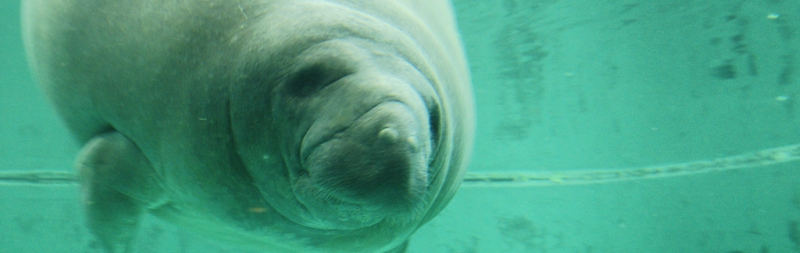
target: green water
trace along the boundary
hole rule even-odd
[[[800,142],[800,10],[799,0],[733,1],[668,0],[658,1],[572,0],[514,1],[463,0],[454,2],[471,67],[478,112],[478,129],[470,171],[539,171],[623,168],[703,160]],[[463,188],[445,211],[414,235],[409,252],[490,252],[639,253],[646,252],[735,253],[800,252],[800,166],[797,162],[692,176],[588,185],[520,188]],[[0,169],[14,170],[69,169],[78,148],[34,84],[26,64],[19,29],[19,3],[11,0],[0,3]],[[76,186],[0,186],[0,253],[59,252],[97,252],[82,221]],[[241,252],[148,217],[138,233],[136,252]]]

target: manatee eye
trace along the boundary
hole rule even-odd
[[[287,81],[285,85],[287,93],[297,96],[304,97],[315,93],[332,83],[351,73],[336,61],[326,61],[324,62],[320,62],[301,68]]]

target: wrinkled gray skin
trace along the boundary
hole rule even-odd
[[[23,7],[24,34],[30,63],[46,94],[83,147],[76,164],[81,175],[83,199],[90,228],[108,252],[131,252],[130,243],[140,216],[146,212],[195,231],[241,245],[272,252],[403,252],[408,236],[440,211],[453,196],[462,178],[472,143],[474,114],[468,70],[449,1],[437,0],[355,1],[172,0],[24,0]]]

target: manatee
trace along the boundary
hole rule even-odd
[[[36,80],[82,148],[76,160],[88,228],[107,252],[129,252],[141,216],[147,213],[187,229],[233,244],[269,252],[404,252],[409,235],[444,209],[461,182],[470,155],[474,129],[474,107],[467,64],[449,0],[308,0],[23,0],[23,31],[28,58]]]

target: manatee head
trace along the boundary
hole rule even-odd
[[[375,40],[370,34],[386,27],[374,27],[361,30],[351,28],[364,26],[364,22],[350,16],[348,20],[319,20],[317,24],[301,23],[305,30],[325,32],[296,33],[288,38],[265,38],[262,43],[247,47],[258,53],[244,54],[241,83],[231,89],[231,121],[240,157],[266,201],[285,217],[296,223],[310,228],[354,230],[385,223],[400,224],[409,227],[416,227],[429,207],[437,190],[429,187],[437,169],[432,166],[440,122],[439,102],[434,87],[408,51],[397,44],[403,39]],[[277,29],[292,29],[291,19],[287,18]]]
[[[383,52],[370,42],[357,39],[342,39],[316,44],[301,53],[285,80],[276,91],[280,100],[276,113],[284,116],[283,136],[292,137],[284,140],[284,154],[296,158],[288,167],[288,173],[294,195],[321,228],[356,228],[374,224],[388,217],[412,215],[421,210],[428,181],[428,164],[431,157],[432,138],[429,107],[412,82],[425,82],[411,65],[389,52]]]

